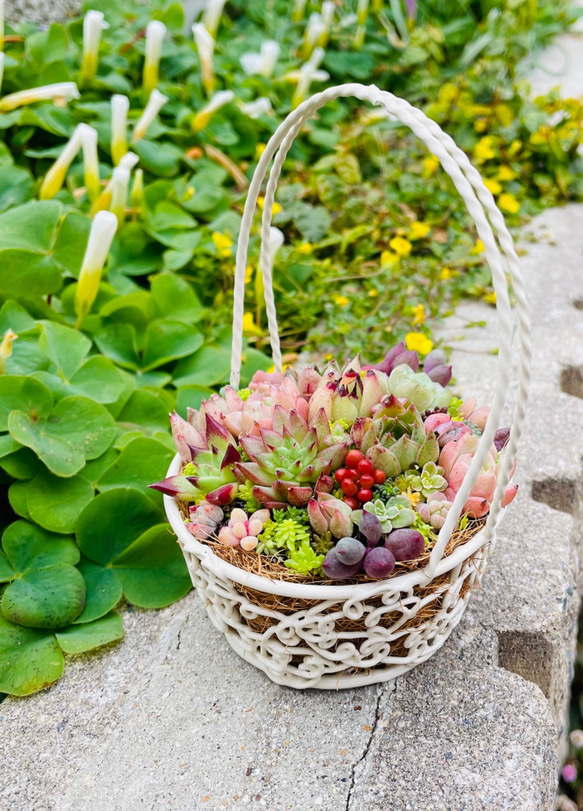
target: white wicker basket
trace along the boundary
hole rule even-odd
[[[496,292],[500,331],[498,377],[489,417],[477,453],[425,567],[380,581],[349,585],[310,585],[278,581],[246,572],[218,558],[209,545],[199,542],[187,531],[174,498],[164,497],[168,518],[181,543],[194,585],[205,603],[210,618],[239,655],[266,673],[273,682],[297,688],[346,688],[389,680],[420,664],[441,647],[462,616],[472,586],[479,584],[500,512],[501,502],[520,434],[525,408],[530,365],[529,326],[525,294],[513,243],[495,201],[467,157],[435,123],[405,101],[373,86],[346,84],[316,94],[293,111],[272,136],[260,160],[251,183],[242,220],[236,260],[231,384],[238,387],[241,361],[245,269],[252,220],[261,186],[273,158],[263,209],[261,262],[274,365],[281,370],[281,356],[273,295],[269,243],[272,205],[281,168],[292,142],[307,119],[329,100],[353,96],[381,107],[411,129],[437,157],[464,200],[484,245]],[[488,521],[479,532],[448,555],[443,555],[470,491],[484,463],[506,401],[510,373],[514,320],[509,301],[506,273],[511,276],[516,302],[515,311],[520,349],[518,390],[513,409],[512,430]],[[179,474],[182,460],[176,456],[167,475]]]

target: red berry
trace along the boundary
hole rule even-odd
[[[372,474],[373,470],[373,464],[366,458],[361,460],[358,464],[358,470],[363,474]]]
[[[374,483],[379,485],[384,484],[386,480],[386,475],[383,470],[377,469],[373,472]]]
[[[355,482],[352,479],[346,478],[341,482],[341,488],[346,496],[353,496],[357,494],[358,488]]]
[[[351,468],[349,469],[348,470],[348,477],[354,481],[359,481],[361,473],[355,468]]]
[[[354,510],[359,509],[361,505],[357,498],[353,497],[344,497],[343,501]]]
[[[364,454],[357,450],[352,450],[348,451],[345,462],[348,468],[356,468],[359,462],[364,459]]]
[[[373,486],[375,482],[374,477],[367,473],[363,473],[360,478],[359,483],[361,488],[370,490]]]
[[[362,489],[358,491],[357,497],[361,503],[365,503],[371,501],[373,497],[373,492],[369,489]]]
[[[350,474],[346,468],[340,468],[334,474],[337,482],[340,483]]]

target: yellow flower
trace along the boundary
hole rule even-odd
[[[424,305],[421,303],[412,308],[413,315],[414,317],[412,322],[413,326],[419,325],[424,323],[426,314]]]
[[[407,256],[410,254],[412,247],[411,243],[408,239],[398,236],[397,236],[390,240],[389,245],[395,252],[399,256]]]
[[[325,361],[328,362],[332,361],[334,358],[333,354],[329,353],[327,353],[324,358]]]
[[[371,288],[368,293],[369,297],[370,297],[374,298],[378,296],[378,290],[375,288]]]
[[[520,202],[512,195],[507,193],[503,193],[498,199],[498,205],[502,210],[512,214],[516,214],[520,209]]]
[[[243,331],[244,335],[249,336],[262,336],[262,330],[255,324],[254,319],[252,313],[248,312],[244,314],[243,321]]]
[[[484,184],[493,195],[499,194],[502,190],[502,186],[497,180],[493,179],[484,179]]]
[[[272,216],[274,216],[280,212],[281,212],[282,208],[280,204],[275,201],[272,206]],[[264,208],[265,201],[264,197],[259,197],[257,202],[260,209],[263,210]]]
[[[487,120],[481,118],[477,118],[474,122],[474,128],[477,133],[483,133],[487,128],[488,124]]]
[[[381,266],[386,266],[398,263],[400,258],[398,254],[387,250],[386,250],[381,253]]]
[[[496,304],[497,297],[496,299],[496,294],[493,290],[493,292],[487,294],[483,296],[483,300],[488,303],[495,304]]]
[[[265,150],[267,144],[263,143],[257,143],[255,149],[255,157],[258,161],[261,156]]]
[[[334,301],[338,306],[345,307],[350,303],[349,299],[347,297],[340,295],[338,295],[334,297]]]
[[[478,255],[485,252],[485,247],[481,239],[478,238],[474,247],[470,252],[470,255]]]
[[[493,147],[493,141],[492,136],[483,136],[474,148],[474,156],[479,163],[494,158],[496,154]]]
[[[221,257],[226,258],[231,256],[231,247],[233,246],[233,242],[230,237],[219,232],[213,232],[211,237],[217,251],[217,254]]]
[[[404,495],[406,495],[410,502],[413,507],[414,507],[420,502],[421,494],[412,491],[410,487],[405,491]]]
[[[300,245],[296,248],[297,252],[304,255],[308,255],[312,253],[313,247],[311,243],[307,242]]]
[[[440,102],[448,104],[452,102],[458,98],[459,94],[459,89],[452,83],[444,83],[440,89],[438,96]]]
[[[423,176],[428,177],[435,173],[440,164],[438,159],[435,155],[431,155],[423,160]]]
[[[445,280],[450,279],[452,276],[452,272],[450,268],[446,267],[443,267],[440,274],[440,279]]]
[[[431,226],[424,222],[415,220],[411,225],[409,236],[410,240],[414,240],[423,238],[429,234],[431,230]]]
[[[499,180],[503,182],[512,180],[516,177],[516,173],[510,167],[506,165],[502,165],[499,169],[498,175],[497,176]]]
[[[504,104],[498,104],[495,108],[495,113],[500,123],[504,126],[509,126],[512,122],[514,118],[513,112],[510,107]]]
[[[520,140],[516,139],[511,144],[508,150],[508,154],[512,157],[516,155],[520,150],[522,146],[522,142]]]
[[[253,274],[253,270],[254,270],[252,266],[248,266],[246,267],[245,276],[245,284],[247,284],[251,281]]]
[[[405,343],[408,350],[416,351],[422,354],[428,354],[433,347],[433,342],[422,333],[411,332],[406,334],[405,339]]]

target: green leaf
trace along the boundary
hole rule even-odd
[[[37,456],[28,448],[19,447],[14,453],[4,456],[0,461],[0,466],[11,478],[30,480],[35,476],[39,468],[39,461]],[[9,435],[5,435],[10,439]]]
[[[68,40],[66,31],[63,27],[53,22],[48,29],[35,33],[25,38],[25,53],[34,63],[36,68],[40,68],[52,62],[60,62],[66,58],[68,50]]]
[[[70,534],[74,532],[78,517],[86,506],[93,500],[94,491],[90,484],[80,476],[64,479],[53,475],[47,471],[41,471],[31,483],[27,483],[26,494],[26,505],[31,519],[42,527],[54,532],[62,534]]]
[[[295,225],[306,240],[312,242],[317,242],[324,238],[328,232],[331,226],[331,219],[327,210],[320,206],[306,206],[301,211],[294,219]]]
[[[10,582],[15,577],[15,573],[10,565],[4,553],[0,549],[0,583]]]
[[[4,459],[5,457],[9,456],[21,448],[20,444],[15,441],[9,434],[4,434],[0,436],[0,459]]]
[[[78,212],[72,211],[67,213],[62,222],[53,250],[53,256],[56,263],[64,270],[76,278],[78,278],[91,227],[91,220]]]
[[[160,480],[164,477],[174,454],[168,447],[153,439],[145,437],[140,437],[131,441],[123,450],[117,459],[102,476],[98,483],[98,489],[102,492],[119,486],[136,487],[147,495],[154,492],[148,489],[148,485]]]
[[[119,397],[125,389],[125,382],[122,376],[111,361],[106,358],[98,356],[92,356],[80,367],[70,380],[70,388],[72,392],[82,395],[102,404],[116,402]]]
[[[146,331],[143,361],[143,371],[148,371],[164,365],[172,361],[192,354],[200,348],[204,340],[202,334],[193,330],[193,328],[182,322],[170,319],[158,319],[149,325]]]
[[[19,520],[12,523],[5,531],[2,538],[2,544],[7,556],[15,570],[20,573],[61,564],[76,565],[80,558],[79,551],[72,538],[65,538],[47,531],[38,526],[23,520]]]
[[[0,293],[4,295],[10,295],[14,297],[31,298],[57,292],[61,286],[61,275],[52,258],[26,250],[7,249],[0,251],[0,262],[3,270],[0,276]]]
[[[144,532],[154,524],[159,523],[163,513],[147,496],[135,489],[127,488],[115,488],[99,495],[88,504],[80,515],[77,527],[77,543],[86,557],[95,562],[105,566],[110,564]]]
[[[180,388],[177,393],[176,410],[183,418],[186,418],[187,412],[187,407],[198,409],[200,406],[203,398],[208,399],[213,393],[213,389],[204,386],[200,386],[195,384],[191,384]]]
[[[38,347],[38,340],[28,340],[19,338],[13,345],[12,356],[6,361],[6,374],[13,375],[27,375],[39,370],[46,369],[49,365],[49,361],[46,356]]]
[[[104,317],[116,316],[116,320],[129,321],[137,326],[145,324],[151,320],[153,316],[153,306],[151,296],[149,292],[143,290],[139,290],[134,292],[114,298],[101,307],[100,311],[100,315]]]
[[[11,695],[24,696],[35,692],[49,685],[58,679],[63,674],[64,662],[63,655],[55,639],[54,634],[14,625],[0,616],[0,691]]]
[[[0,166],[0,212],[23,203],[34,197],[34,182],[29,172],[24,169],[14,166]]]
[[[86,587],[86,601],[84,609],[74,622],[75,625],[92,621],[105,615],[118,604],[122,597],[122,590],[121,583],[111,569],[105,567],[83,558],[78,567],[85,581]]]
[[[175,384],[179,386],[194,384],[210,387],[227,381],[229,376],[231,360],[231,354],[227,348],[217,345],[209,345],[202,348],[191,357],[181,360],[177,365],[174,371]]]
[[[141,160],[141,164],[149,171],[156,175],[164,177],[168,177],[176,175],[179,170],[180,163],[182,159],[182,151],[177,147],[172,144],[142,139],[132,146]]]
[[[151,291],[154,307],[154,313],[156,317],[168,317],[178,321],[182,321],[187,324],[193,324],[199,321],[205,312],[198,297],[189,283],[177,276],[166,274],[161,274],[153,278],[151,282]]]
[[[59,401],[54,408],[48,418],[36,420],[20,411],[13,411],[9,417],[9,429],[12,436],[23,445],[32,449],[54,474],[66,477],[74,475],[84,466],[86,459],[96,459],[112,444],[115,434],[115,425],[112,417],[104,407],[84,397],[72,396]]]
[[[23,333],[36,329],[36,323],[26,310],[21,305],[14,301],[8,300],[4,304],[0,310],[0,335],[4,335],[7,329],[11,329],[20,336]]]
[[[94,621],[83,624],[75,624],[68,628],[55,634],[57,640],[63,651],[67,654],[77,654],[86,652],[121,639],[124,635],[122,619],[117,612],[111,612],[110,614]]]
[[[139,363],[136,346],[136,331],[133,325],[128,323],[114,323],[105,326],[93,337],[101,352],[113,361],[124,368],[133,370],[137,370]]]
[[[171,229],[180,229],[191,230],[196,227],[196,220],[176,204],[168,201],[162,201],[156,206],[154,211],[150,216],[148,223],[150,229],[154,231],[163,231]]]
[[[73,566],[66,564],[59,564],[45,568],[29,571],[15,579],[5,590],[1,602],[1,608],[7,620],[26,627],[53,629],[62,628],[70,624],[81,612],[85,603],[85,582],[80,572]]]
[[[143,608],[159,608],[169,605],[184,596],[191,589],[191,581],[182,552],[167,524],[163,524],[149,528],[122,554],[113,562],[114,570],[121,580],[125,597],[133,604]]]
[[[96,487],[97,482],[103,473],[109,468],[119,455],[116,449],[112,446],[103,454],[98,458],[87,463],[83,469],[81,474],[92,486]]]
[[[40,348],[55,364],[59,372],[61,372],[66,380],[70,380],[81,364],[91,348],[91,341],[79,331],[66,326],[49,321],[41,321],[42,331],[39,343]]]
[[[135,390],[117,418],[118,422],[128,429],[135,427],[139,430],[157,430],[168,431],[168,412],[163,402],[154,394],[145,390]]]
[[[31,482],[25,481],[18,481],[9,486],[8,497],[11,508],[16,514],[26,519],[30,519],[30,515],[27,504],[27,497]]]
[[[43,384],[33,378],[17,375],[1,375],[0,380],[0,431],[6,431],[8,427],[8,419],[11,411],[21,411],[34,420],[44,419],[49,415],[53,407],[53,397],[50,390]]]

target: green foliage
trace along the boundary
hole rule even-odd
[[[245,187],[268,138],[291,108],[295,85],[283,77],[300,66],[304,24],[289,25],[287,0],[228,4],[219,29],[214,61],[218,87],[233,89],[236,99],[216,113],[204,129],[193,132],[192,119],[206,103],[194,41],[181,35],[185,16],[178,3],[93,0],[87,7],[102,9],[111,27],[102,35],[97,76],[83,87],[80,99],[64,105],[39,102],[0,115],[0,341],[9,328],[18,335],[0,375],[0,462],[4,532],[0,557],[0,692],[23,696],[54,682],[63,672],[64,658],[120,639],[124,629],[115,608],[123,598],[141,607],[160,607],[180,598],[190,588],[186,567],[164,520],[161,497],[146,485],[163,477],[173,452],[166,415],[175,408],[182,414],[229,380],[234,255]],[[331,104],[309,123],[289,154],[274,221],[287,238],[275,261],[275,288],[284,349],[333,347],[352,352],[366,343],[374,361],[388,343],[444,314],[461,295],[491,297],[486,267],[469,220],[448,178],[409,132],[353,101]],[[577,13],[569,3],[438,2],[422,0],[413,19],[405,20],[399,3],[387,3],[379,16],[370,12],[362,37],[338,5],[323,64],[332,84],[355,80],[374,84],[408,98],[441,124],[473,158],[512,225],[543,207],[583,197],[581,146],[582,104],[550,94],[532,102],[520,74],[521,60],[570,25]],[[169,99],[158,120],[134,147],[144,174],[144,191],[133,195],[110,252],[93,307],[77,330],[74,301],[92,217],[80,159],[73,163],[55,200],[35,200],[43,177],[81,120],[97,129],[101,183],[112,177],[110,95],[128,94],[130,123],[139,118],[147,100],[141,86],[145,27],[151,18],[161,19],[170,31],[164,43],[159,88]],[[25,23],[6,44],[3,95],[46,83],[78,80],[83,24],[75,20],[40,31]],[[287,554],[290,567],[301,573],[317,572],[329,539],[312,551],[301,516],[288,509],[267,525],[259,540],[270,552]],[[266,322],[257,273],[258,234],[253,229],[242,376],[244,386],[257,369],[268,369]],[[245,75],[239,59],[268,38],[277,40],[282,48],[273,79]],[[251,119],[240,106],[261,96],[269,97],[273,111]],[[248,511],[255,507],[244,485],[239,491]],[[386,502],[397,493],[374,489]]]

